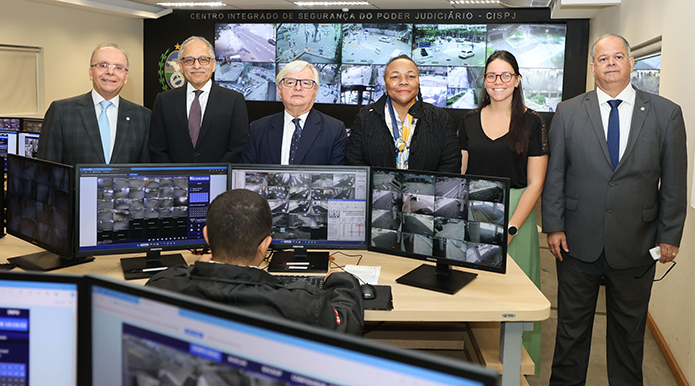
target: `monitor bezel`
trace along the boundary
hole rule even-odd
[[[411,258],[417,260],[425,261],[439,265],[456,266],[473,269],[504,274],[506,273],[507,261],[507,252],[509,208],[509,179],[505,178],[465,174],[448,173],[406,169],[400,169],[376,167],[372,167],[370,179],[372,181],[375,172],[417,173],[431,175],[435,177],[446,177],[485,180],[503,183],[505,188],[504,205],[505,209],[503,229],[503,240],[501,245],[503,257],[501,267],[496,267],[488,266],[457,260],[433,256],[429,256],[408,252],[376,247],[371,245],[372,221],[373,210],[369,210],[368,219],[368,227],[367,231],[368,239],[368,251]],[[372,209],[373,189],[370,185],[369,194],[369,207]]]
[[[86,277],[83,275],[71,274],[39,273],[19,271],[0,271],[0,281],[21,281],[44,282],[67,284],[76,284],[77,288],[77,311],[76,320],[77,324],[75,333],[76,341],[75,376],[79,386],[86,385],[91,385],[87,376],[88,374],[81,364],[82,360],[90,355],[91,351],[90,346],[86,343],[84,330],[89,326],[90,320],[85,318],[89,313],[81,311],[90,306],[85,295],[86,289]]]
[[[275,318],[259,313],[252,312],[236,307],[230,307],[203,299],[191,297],[162,289],[137,285],[94,274],[87,274],[85,284],[86,304],[89,304],[89,322],[83,330],[90,340],[85,346],[88,350],[89,365],[86,370],[91,381],[93,349],[91,339],[92,334],[91,311],[93,287],[98,286],[181,308],[247,325],[251,327],[264,329],[289,336],[331,346],[408,365],[414,366],[479,382],[486,386],[497,386],[501,376],[496,371],[468,363],[447,358],[370,341],[365,339],[284,319]]]
[[[74,217],[74,227],[75,231],[74,252],[75,256],[80,257],[99,255],[109,255],[152,252],[167,251],[186,250],[209,247],[207,243],[202,237],[200,242],[183,245],[173,245],[169,246],[165,245],[153,247],[133,247],[115,248],[107,250],[103,249],[81,250],[79,242],[80,222],[79,198],[80,186],[80,170],[83,168],[96,168],[100,169],[107,168],[185,168],[227,167],[227,184],[226,189],[229,190],[231,174],[231,169],[227,163],[185,163],[150,163],[146,164],[77,164],[74,169],[74,196],[75,208],[73,213]]]
[[[234,174],[234,170],[250,170],[267,171],[270,169],[275,169],[281,171],[288,171],[300,169],[305,170],[325,170],[348,171],[365,171],[367,180],[366,183],[368,188],[371,182],[371,176],[370,167],[366,166],[328,165],[290,165],[268,164],[232,164],[231,169],[232,179]],[[367,250],[369,240],[367,230],[365,229],[365,238],[361,245],[354,244],[298,243],[287,243],[277,242],[274,238],[269,247],[269,248],[275,251],[288,250],[294,247],[305,247],[306,249],[329,250]],[[365,209],[365,228],[368,226],[368,216],[370,209],[369,194],[367,193]],[[230,190],[234,185],[230,179]]]
[[[9,194],[10,164],[11,165],[10,159],[15,157],[30,160],[33,162],[48,164],[54,167],[59,167],[68,170],[69,182],[70,190],[68,200],[68,231],[70,244],[66,250],[62,251],[57,248],[39,240],[34,239],[6,226],[8,234],[28,242],[57,255],[66,260],[71,260],[77,257],[75,251],[77,244],[76,236],[75,211],[74,204],[76,195],[75,193],[74,166],[67,165],[41,159],[21,156],[16,154],[8,154],[7,166],[8,166],[7,180],[8,186],[8,196]],[[6,202],[9,209],[9,203]]]

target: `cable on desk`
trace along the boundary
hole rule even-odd
[[[354,265],[359,265],[363,256],[364,255],[358,254],[352,255],[344,253],[340,251],[337,251],[330,254],[333,255],[339,254],[342,255],[349,257],[358,257],[358,260],[356,264]]]

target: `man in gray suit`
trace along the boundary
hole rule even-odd
[[[129,62],[127,54],[115,44],[105,43],[95,48],[90,59],[89,77],[93,84],[93,91],[78,96],[53,102],[46,113],[39,140],[38,158],[70,165],[81,163],[144,163],[150,161],[148,145],[150,110],[122,98],[118,95],[128,79]]]
[[[677,255],[686,214],[686,144],[684,120],[679,106],[664,98],[634,89],[629,82],[634,63],[627,41],[621,36],[610,34],[598,39],[591,49],[591,70],[599,88],[559,104],[549,132],[550,157],[542,200],[543,232],[548,234],[548,245],[556,260],[558,283],[558,324],[550,385],[585,385],[594,315],[601,282],[605,282],[607,317],[606,345],[608,378],[611,385],[641,385],[644,338],[649,301],[656,268],[648,250],[660,245],[662,264],[672,261]]]

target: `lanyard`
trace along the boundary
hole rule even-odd
[[[403,151],[409,138],[412,121],[410,114],[407,114],[406,119],[402,123],[402,129],[403,133],[402,138],[398,128],[398,122],[395,115],[395,111],[392,104],[390,97],[387,96],[386,103],[388,107],[392,124],[391,127],[392,132],[396,146],[399,151]]]

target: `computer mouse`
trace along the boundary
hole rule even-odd
[[[376,289],[373,285],[369,284],[364,284],[362,285],[361,286],[361,291],[363,299],[368,300],[375,299],[377,295],[377,293]]]

